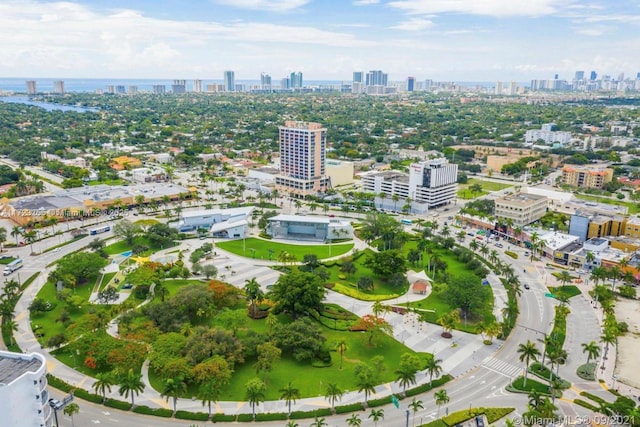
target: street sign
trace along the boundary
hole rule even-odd
[[[396,408],[398,408],[400,407],[400,403],[398,399],[395,395],[391,395],[391,401]]]
[[[551,298],[555,298],[555,295],[551,293],[545,293],[545,297]]]

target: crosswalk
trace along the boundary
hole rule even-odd
[[[482,366],[496,373],[510,378],[518,374],[522,373],[522,366],[518,366],[499,359],[492,357],[483,362]]]

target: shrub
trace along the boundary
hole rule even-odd
[[[484,412],[487,418],[488,424],[492,424],[515,410],[515,408],[511,407],[505,408],[486,408]]]
[[[383,405],[391,403],[391,396],[387,396],[379,399],[374,399],[370,400],[367,402],[369,407],[374,407]]]
[[[590,363],[588,364],[584,364],[578,367],[577,372],[576,372],[579,377],[586,380],[595,381],[595,371],[597,367],[598,366],[594,363]]]
[[[467,409],[455,412],[447,416],[442,418],[442,421],[448,426],[453,426],[464,423],[466,421],[476,416],[477,412],[476,411],[477,408],[472,408],[471,411]]]
[[[253,415],[251,414],[238,414],[237,419],[238,422],[252,422],[253,420]]]
[[[151,415],[156,416],[168,418],[172,417],[173,411],[169,409],[161,408],[151,408],[147,406],[142,405],[140,406],[136,406],[133,410],[133,412],[147,415]]]
[[[256,414],[256,421],[267,421],[286,420],[287,418],[287,414],[285,413],[259,413],[261,414]]]
[[[202,421],[206,421],[210,418],[208,413],[198,412],[193,412],[178,410],[175,415],[175,418],[180,419],[191,420]]]
[[[349,413],[362,410],[364,409],[361,403],[354,403],[352,404],[344,405],[335,407],[335,410],[337,414]]]
[[[74,390],[74,396],[81,399],[94,403],[102,403],[103,399],[102,396],[96,394],[90,393],[83,389],[79,388],[75,389]]]
[[[126,411],[128,411],[131,409],[132,405],[131,403],[118,400],[109,398],[104,402],[104,405],[110,407]]]
[[[219,422],[217,421],[224,422],[232,422],[236,421],[236,417],[235,415],[217,414],[213,414],[212,419],[213,422]]]
[[[74,387],[58,378],[51,375],[52,374],[47,374],[47,380],[48,384],[54,388],[55,388],[64,392],[69,393],[73,388]]]
[[[598,406],[592,405],[592,404],[580,399],[575,399],[574,398],[573,403],[593,411],[596,412],[599,410]]]
[[[514,259],[518,259],[518,254],[515,253],[511,251],[505,251],[505,253],[508,257],[509,256]]]
[[[605,404],[608,403],[604,399],[600,397],[595,395],[584,391],[580,393],[581,396],[586,397],[591,400],[597,403],[601,404]]]
[[[300,419],[318,417],[324,417],[332,415],[330,408],[324,408],[311,411],[296,411],[292,412],[290,418],[293,419]]]

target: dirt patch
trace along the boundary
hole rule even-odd
[[[636,388],[640,388],[640,371],[637,366],[637,356],[640,351],[640,312],[638,308],[639,301],[620,298],[615,305],[616,319],[620,322],[626,322],[629,326],[629,332],[618,338],[616,366],[615,373],[619,381]]]

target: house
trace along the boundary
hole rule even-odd
[[[428,281],[423,280],[419,280],[412,284],[412,290],[414,294],[425,295],[426,295],[428,289],[428,285],[429,285]]]

